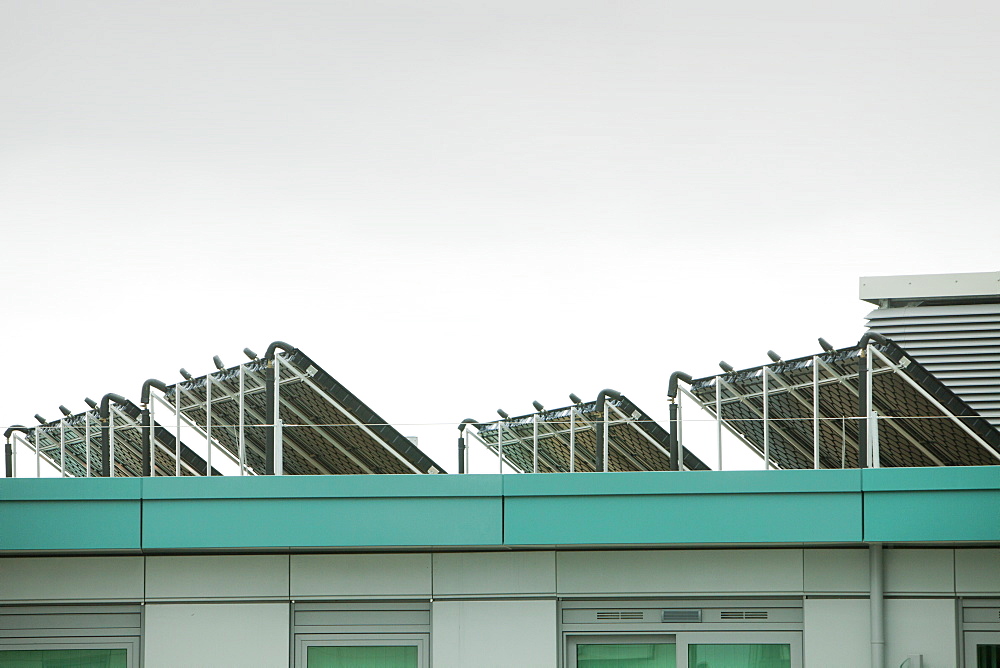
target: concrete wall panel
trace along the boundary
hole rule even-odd
[[[434,595],[499,594],[553,594],[555,590],[555,553],[548,551],[540,552],[440,553],[433,555],[434,583]]]
[[[431,593],[431,554],[351,554],[329,555],[292,555],[290,588],[292,599],[357,597],[429,597]]]
[[[994,597],[1000,597],[1000,548],[985,549],[955,549],[955,567],[956,589],[959,594],[965,594],[986,595]]]
[[[557,586],[560,594],[666,594],[791,593],[801,593],[803,586],[803,554],[801,549],[763,549],[759,550],[661,550],[639,551],[557,552]]]
[[[949,594],[954,593],[954,549],[885,549],[884,553],[885,581],[885,590],[887,594],[898,593],[940,593]]]
[[[208,598],[287,598],[289,594],[289,557],[285,555],[258,555],[250,556],[221,555],[217,556],[164,556],[148,557],[146,561],[146,599],[171,599],[194,600]]]
[[[888,599],[885,606],[886,666],[898,666],[911,654],[923,654],[923,668],[953,668],[957,663],[956,602],[951,599]]]
[[[869,589],[869,551],[865,549],[805,549],[804,554],[804,580],[805,592],[816,593],[867,593]]]
[[[804,664],[810,668],[843,668],[848,666],[859,667],[868,666],[871,654],[870,635],[870,604],[868,599],[805,599],[804,604]]]
[[[106,556],[102,557],[50,557],[0,558],[0,601],[6,602],[63,601],[141,601],[143,596],[143,558],[128,556]]]

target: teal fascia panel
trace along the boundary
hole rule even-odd
[[[865,506],[864,537],[868,542],[913,542],[958,541],[991,542],[1000,541],[1000,466],[983,467],[914,468],[906,469],[870,469],[863,472],[864,502]]]
[[[265,549],[454,546],[485,546],[502,544],[502,514],[501,481],[499,476],[305,476],[164,480],[148,485],[143,518],[143,548],[149,550],[196,549]],[[166,482],[183,483],[175,487]]]
[[[861,478],[858,470],[789,471],[673,472],[526,475],[505,477],[504,540],[507,545],[653,545],[774,543],[784,544],[861,542],[862,538]]]
[[[0,551],[136,551],[140,550],[141,504],[141,480],[134,478],[39,479],[0,479]]]

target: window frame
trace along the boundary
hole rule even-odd
[[[995,644],[1000,645],[1000,631],[980,631],[965,631],[963,635],[963,639],[965,659],[964,664],[969,668],[977,668],[977,646],[982,644],[991,645]]]
[[[77,650],[103,650],[126,649],[126,668],[139,668],[139,658],[140,643],[138,638],[130,637],[105,637],[98,640],[88,640],[86,636],[54,636],[50,637],[8,638],[0,638],[0,651]]]
[[[566,668],[577,668],[577,646],[583,644],[644,644],[673,642],[676,646],[676,668],[690,668],[688,664],[689,646],[701,644],[786,644],[790,645],[791,668],[803,668],[802,639],[802,631],[764,631],[742,630],[709,631],[685,630],[674,632],[639,632],[605,633],[569,632],[565,634],[564,656]]]
[[[429,639],[428,634],[420,633],[359,633],[355,634],[343,633],[297,633],[295,641],[295,668],[307,668],[307,655],[309,647],[350,646],[354,647],[365,646],[373,647],[380,646],[417,646],[417,668],[429,668],[428,655]]]

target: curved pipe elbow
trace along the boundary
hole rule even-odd
[[[599,391],[596,402],[596,411],[603,411],[606,398],[621,399],[621,393],[615,390],[608,388]]]
[[[478,427],[480,421],[469,418],[465,418],[457,427],[462,434],[468,425],[475,425]]]
[[[151,378],[146,380],[143,384],[141,392],[141,404],[144,406],[149,404],[151,388],[154,387],[162,392],[168,392],[168,387],[163,381]]]
[[[690,374],[680,371],[676,371],[671,374],[668,383],[668,397],[672,400],[676,398],[678,390],[678,381],[681,380],[689,384],[694,380]]]
[[[882,345],[886,345],[890,342],[886,337],[876,332],[868,331],[862,337],[859,341],[858,346],[859,348],[863,348],[867,346],[869,342],[874,342]]]
[[[273,360],[277,349],[283,350],[286,352],[292,352],[295,348],[288,343],[281,341],[273,341],[268,347],[265,354],[265,360]]]
[[[31,430],[27,427],[23,425],[17,424],[19,425],[12,425],[5,430],[4,434],[4,438],[9,440],[9,439],[13,432],[19,431],[27,435],[31,435]]]
[[[101,398],[99,413],[101,419],[104,420],[108,419],[110,411],[110,402],[113,401],[119,404],[125,404],[128,400],[118,394],[112,393],[108,393]]]

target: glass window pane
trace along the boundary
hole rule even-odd
[[[689,668],[791,668],[790,645],[786,644],[698,644],[689,646]]]
[[[996,644],[981,644],[977,646],[977,668],[1000,668],[1000,645]]]
[[[628,644],[577,644],[577,668],[676,668],[676,644],[654,643],[645,644],[632,643]]]
[[[127,668],[127,649],[59,649],[57,650],[0,650],[0,668]]]
[[[307,650],[307,668],[418,668],[418,648],[414,646],[309,646]]]

